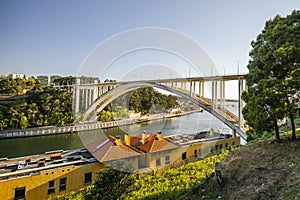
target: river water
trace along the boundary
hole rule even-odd
[[[193,134],[202,131],[206,131],[213,127],[217,131],[221,131],[225,133],[231,133],[231,130],[218,120],[207,112],[198,112],[178,117],[158,120],[123,126],[112,128],[93,130],[80,132],[55,135],[42,136],[19,138],[0,140],[0,158],[5,157],[9,158],[37,154],[41,154],[47,151],[58,150],[60,149],[67,150],[79,148],[83,148],[87,144],[102,138],[108,135],[119,135],[123,137],[124,133],[128,133],[132,136],[140,134],[144,130],[156,133],[157,131],[161,131],[164,136],[179,134]],[[236,113],[236,107],[232,104],[227,107],[235,113]]]

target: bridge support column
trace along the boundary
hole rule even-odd
[[[236,135],[236,130],[234,128],[232,131],[232,137],[234,137],[235,139]]]
[[[201,81],[198,81],[198,86],[199,84],[198,92],[200,98],[201,96]]]
[[[214,82],[213,86],[212,91],[213,89],[213,96],[214,96],[213,100],[212,104],[213,102],[213,109],[218,109],[218,89],[217,91],[218,84],[217,80],[213,80],[213,84]]]
[[[85,110],[86,110],[88,106],[87,107],[88,101],[88,91],[85,87],[84,89],[84,95],[85,93],[84,98],[85,96],[84,105]]]
[[[87,88],[86,91],[86,103],[85,106],[87,110],[89,103],[90,105],[90,89]]]
[[[193,96],[197,95],[196,94],[196,81],[194,81],[193,84]]]
[[[212,81],[212,96],[211,101],[212,109],[214,109],[214,103],[215,99],[213,98],[215,98],[215,94],[213,93],[215,93],[214,89],[215,85],[215,81],[213,79]]]
[[[79,103],[80,93],[79,95],[80,91],[79,88],[80,82],[80,78],[77,77],[75,80],[75,85],[73,97],[74,101],[73,99],[74,112],[74,116],[75,120],[79,111]]]
[[[225,93],[226,95],[225,91],[226,93],[225,89],[225,85],[226,83],[227,82],[223,81],[223,107],[224,109],[226,107],[225,102],[226,104],[226,98]]]
[[[241,98],[243,92],[247,90],[247,88],[245,82],[243,78],[239,78],[238,83],[239,81],[239,89],[238,94],[239,92],[238,107],[238,114],[239,124],[239,128],[241,128],[244,124],[244,119],[242,114],[242,110],[244,106],[244,103],[242,99]]]
[[[197,82],[199,83],[199,95],[200,97],[204,97],[204,82],[202,81]]]
[[[238,97],[239,95],[238,100],[238,116],[239,128],[241,128],[243,126],[244,122],[243,116],[242,114],[242,110],[244,106],[243,104],[243,100],[241,98],[243,91],[247,90],[246,89],[246,85],[244,88],[244,82],[242,78],[239,78],[238,83]]]
[[[225,108],[225,82],[226,81],[222,80],[220,82],[220,108],[223,109]]]
[[[97,80],[94,80],[93,94],[92,101],[93,102],[96,100],[99,94],[98,93],[99,90],[98,89],[97,82],[98,84]]]
[[[191,81],[190,80],[189,87],[190,85],[189,89],[190,93],[190,97],[194,96],[193,95],[193,82]]]
[[[202,83],[201,86],[201,96],[204,97],[204,87],[205,89],[204,85],[205,87],[205,82],[203,81],[204,82],[200,82]]]

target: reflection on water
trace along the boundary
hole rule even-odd
[[[49,151],[60,149],[68,150],[70,149],[83,148],[85,144],[87,144],[102,138],[108,135],[121,135],[121,138],[126,132],[133,136],[139,134],[144,130],[156,133],[156,132],[161,131],[164,136],[178,134],[190,134],[202,131],[206,131],[213,127],[217,131],[222,131],[226,133],[230,133],[230,130],[218,120],[205,111],[201,113],[194,113],[184,116],[166,119],[162,120],[158,120],[136,124],[112,128],[86,131],[77,133],[73,133],[35,137],[18,138],[12,139],[0,140],[0,157],[16,157],[42,153]],[[232,107],[229,109],[236,109],[236,107]]]

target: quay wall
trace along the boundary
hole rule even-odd
[[[6,130],[0,131],[0,139],[4,139],[20,137],[26,137],[39,136],[57,134],[69,133],[83,131],[110,128],[120,126],[129,125],[146,121],[156,120],[173,117],[177,117],[195,112],[199,112],[197,111],[193,111],[189,112],[184,112],[176,114],[167,113],[161,114],[150,115],[149,117],[144,120],[136,119],[125,119],[121,120],[104,122],[86,123],[72,125],[60,126],[50,126],[40,127],[21,129]]]

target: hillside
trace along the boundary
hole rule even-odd
[[[280,145],[272,140],[260,141],[243,147],[230,152],[224,161],[227,165],[222,172],[223,177],[225,181],[221,186],[217,185],[212,175],[209,180],[202,181],[202,184],[192,191],[181,197],[181,199],[285,199],[289,200],[294,199],[300,199],[300,140],[292,141],[285,137]],[[298,138],[300,132],[298,130]]]

